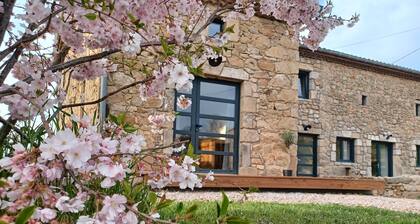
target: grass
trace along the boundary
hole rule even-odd
[[[420,215],[415,214],[390,211],[381,209],[360,207],[350,207],[338,205],[293,204],[260,203],[250,202],[243,203],[233,203],[229,206],[228,215],[239,216],[248,220],[252,223],[265,224],[327,224],[331,223],[338,224],[389,224],[393,223],[408,224],[420,224]],[[195,213],[193,219],[190,223],[197,224],[214,223],[216,215],[216,207],[215,202],[195,202],[200,207]],[[161,211],[161,217],[166,219],[174,217],[175,205]],[[189,206],[194,203],[188,203]]]

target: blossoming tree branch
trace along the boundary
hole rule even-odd
[[[25,1],[5,0],[0,2],[0,102],[8,107],[8,117],[0,117],[1,124],[0,137],[2,152],[0,163],[2,178],[0,188],[2,221],[21,223],[117,223],[175,223],[190,218],[191,207],[184,213],[180,203],[177,208],[179,215],[171,220],[160,219],[159,211],[171,202],[154,190],[177,184],[182,189],[194,189],[213,179],[212,172],[203,175],[195,173],[195,167],[198,163],[188,142],[175,142],[169,145],[157,143],[148,148],[144,137],[121,115],[112,116],[101,125],[89,116],[78,117],[71,113],[71,108],[96,104],[128,88],[140,88],[139,98],[146,101],[151,97],[165,97],[165,90],[173,88],[179,91],[191,91],[194,78],[202,75],[202,67],[209,58],[216,58],[224,54],[232,27],[226,27],[223,32],[211,38],[203,34],[209,24],[218,17],[226,21],[247,20],[256,14],[270,17],[288,24],[290,37],[315,50],[331,29],[344,24],[351,26],[359,19],[356,15],[348,20],[332,14],[332,2],[321,7],[316,0],[216,0],[210,1],[188,0],[34,0]],[[124,72],[141,71],[140,81],[136,81],[94,101],[63,105],[67,89],[62,84],[64,77],[81,81],[94,79],[111,74],[116,71]],[[176,113],[171,115],[159,114],[148,117],[155,134],[160,134],[164,125],[175,120]],[[181,96],[176,100],[179,108],[188,108],[191,104],[191,99]],[[145,52],[154,63],[143,63],[141,56]],[[239,219],[224,217],[215,217],[221,223]],[[135,66],[130,67],[129,60],[140,62]],[[11,84],[5,84],[6,80],[16,80]],[[68,123],[58,120],[65,116]]]

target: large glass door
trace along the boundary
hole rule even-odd
[[[373,141],[372,144],[371,164],[372,170],[372,175],[375,176],[392,176],[393,174],[393,166],[392,155],[393,147],[392,143],[384,142],[379,142]]]
[[[199,167],[202,171],[211,170],[216,172],[229,173],[237,173],[238,165],[238,152],[239,98],[239,85],[236,83],[198,78],[195,79],[193,85],[193,90],[189,93],[176,93],[177,97],[180,95],[184,95],[192,99],[192,107],[184,111],[177,107],[178,115],[175,122],[175,139],[182,140],[190,139],[195,149],[195,153],[199,155]]]
[[[304,134],[299,134],[298,139],[298,145],[297,156],[298,160],[297,167],[297,175],[300,176],[317,176],[317,136]]]

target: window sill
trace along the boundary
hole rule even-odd
[[[337,161],[336,160],[335,165],[347,166],[346,165],[350,166],[355,164],[355,162],[349,161]]]
[[[305,101],[303,102],[308,101],[311,99],[309,98],[298,98],[299,101]]]

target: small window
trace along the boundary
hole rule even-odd
[[[213,20],[212,23],[209,24],[208,29],[208,33],[209,37],[216,37],[221,33],[223,32],[224,23],[221,19],[217,18]]]
[[[420,145],[417,145],[416,148],[416,166],[419,167],[420,167]]]
[[[299,71],[298,80],[299,81],[298,86],[298,97],[304,99],[309,99],[309,72],[307,71]]]
[[[354,139],[337,137],[336,148],[336,161],[343,162],[354,162]]]
[[[367,105],[367,96],[366,95],[362,95],[362,105]]]
[[[417,102],[416,105],[416,116],[419,117],[420,115],[420,102]]]

